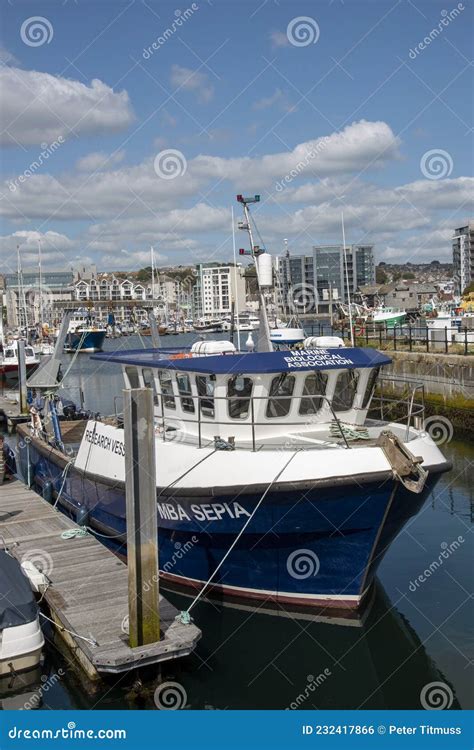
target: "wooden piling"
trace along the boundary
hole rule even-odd
[[[124,413],[126,492],[127,544],[129,605],[129,644],[133,648],[159,641],[160,637],[157,517],[156,500],[155,444],[154,425],[153,392],[151,388],[124,389]]]
[[[19,338],[17,351],[18,355],[18,384],[20,404],[20,414],[26,414],[28,410],[27,399],[27,382],[25,352],[25,342]]]

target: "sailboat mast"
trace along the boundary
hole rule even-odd
[[[155,289],[155,281],[154,258],[154,249],[152,245],[150,249],[151,257],[151,287],[152,301],[153,309],[154,311]]]
[[[26,331],[26,338],[28,342],[28,312],[26,304],[26,300],[23,281],[22,265],[21,262],[20,246],[18,243],[17,248],[17,265],[18,287],[18,297],[19,323],[21,328],[22,317],[24,316]]]
[[[344,216],[342,210],[341,215],[342,230],[343,244],[343,250],[345,269],[346,282],[347,290],[349,313],[350,334],[351,340],[351,346],[354,347],[354,334],[352,314],[351,293],[350,294],[349,281],[348,268],[345,235]],[[354,264],[354,258],[353,260],[353,266]]]
[[[39,269],[38,282],[38,296],[39,294],[38,302],[39,310],[38,308],[39,327],[39,332],[42,339],[43,325],[43,315],[42,292],[42,268],[41,245],[41,240],[38,240],[38,265]]]

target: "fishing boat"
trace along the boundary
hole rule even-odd
[[[391,361],[387,355],[370,348],[311,348],[295,351],[241,352],[228,341],[201,342],[190,349],[163,349],[119,351],[93,355],[94,360],[122,367],[125,388],[152,387],[154,394],[156,485],[160,567],[164,586],[198,592],[212,576],[210,590],[224,601],[254,601],[270,606],[358,608],[371,587],[378,567],[393,539],[421,507],[441,474],[451,467],[423,427],[421,413],[410,398],[406,421],[401,424],[384,418],[383,411],[373,418],[374,392],[381,369]],[[63,424],[62,448],[52,446],[42,434],[20,425],[19,433],[32,439],[21,454],[36,487],[54,497],[63,511],[109,538],[123,553],[126,543],[124,430],[119,421],[94,419]]]
[[[407,316],[406,311],[382,305],[372,311],[369,317],[370,322],[372,322],[376,325],[386,327],[390,329],[405,322]]]
[[[3,376],[7,381],[16,380],[18,376],[18,368],[19,364],[18,355],[18,341],[16,339],[8,343],[4,343],[3,352],[0,356],[0,376]],[[40,362],[39,356],[31,345],[25,343],[24,352],[25,350],[25,360],[26,370],[28,374],[32,373],[38,366]]]
[[[0,590],[2,594],[0,601],[0,676],[11,675],[37,667],[40,662],[44,639],[39,622],[38,607],[27,575],[19,564],[5,549],[0,549]]]
[[[102,325],[95,325],[92,319],[90,312],[85,310],[78,310],[73,315],[70,320],[65,342],[64,349],[67,352],[73,352],[77,351],[90,353],[102,351],[103,345],[107,332],[107,327]]]

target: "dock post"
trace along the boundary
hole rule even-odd
[[[160,641],[159,596],[158,573],[158,554],[154,420],[153,393],[151,388],[124,389],[124,412],[126,492],[127,546],[129,617],[129,643],[132,648]]]
[[[25,348],[25,343],[22,339],[18,339],[18,382],[20,405],[20,414],[24,415],[28,413],[27,394],[27,376],[26,371]]]

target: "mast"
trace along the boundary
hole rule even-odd
[[[19,312],[22,311],[22,313],[19,317],[19,323],[21,328],[21,320],[24,315],[26,333],[26,339],[28,342],[28,312],[26,304],[26,300],[23,281],[22,266],[21,261],[20,246],[18,243],[17,248],[17,265],[18,287],[18,308]]]
[[[241,347],[240,331],[239,322],[239,309],[237,289],[237,273],[236,250],[235,231],[234,214],[233,205],[231,208],[232,230],[233,252],[234,270],[235,300],[235,308],[234,313],[236,313],[237,321],[237,341],[238,351],[240,351]],[[235,323],[235,316],[233,315],[232,321],[232,325],[236,324]],[[232,331],[232,342],[233,340],[233,329]]]
[[[265,300],[260,280],[258,261],[258,255],[263,251],[253,244],[254,242],[248,205],[252,203],[256,203],[260,201],[260,196],[256,195],[251,198],[247,198],[241,195],[237,195],[237,201],[242,204],[245,218],[245,222],[239,228],[246,230],[248,233],[250,244],[250,253],[254,261],[256,272],[260,309],[259,351],[273,351],[273,347],[270,338],[270,331],[267,314]]]
[[[39,269],[38,284],[38,291],[39,297],[38,304],[39,308],[38,309],[39,329],[41,340],[43,337],[43,315],[42,292],[42,269],[41,246],[41,240],[38,240],[38,265]]]
[[[343,211],[341,211],[342,234],[343,240],[343,253],[344,257],[345,271],[347,290],[349,313],[349,320],[351,335],[351,346],[354,347],[354,335],[352,315],[351,294],[350,295],[349,280],[347,258],[346,246],[345,239],[345,235],[344,218]],[[353,259],[353,274],[354,272],[354,257]]]
[[[150,249],[151,257],[151,286],[152,298],[152,302],[154,302],[155,296],[155,285],[154,264],[154,249],[152,245]]]

